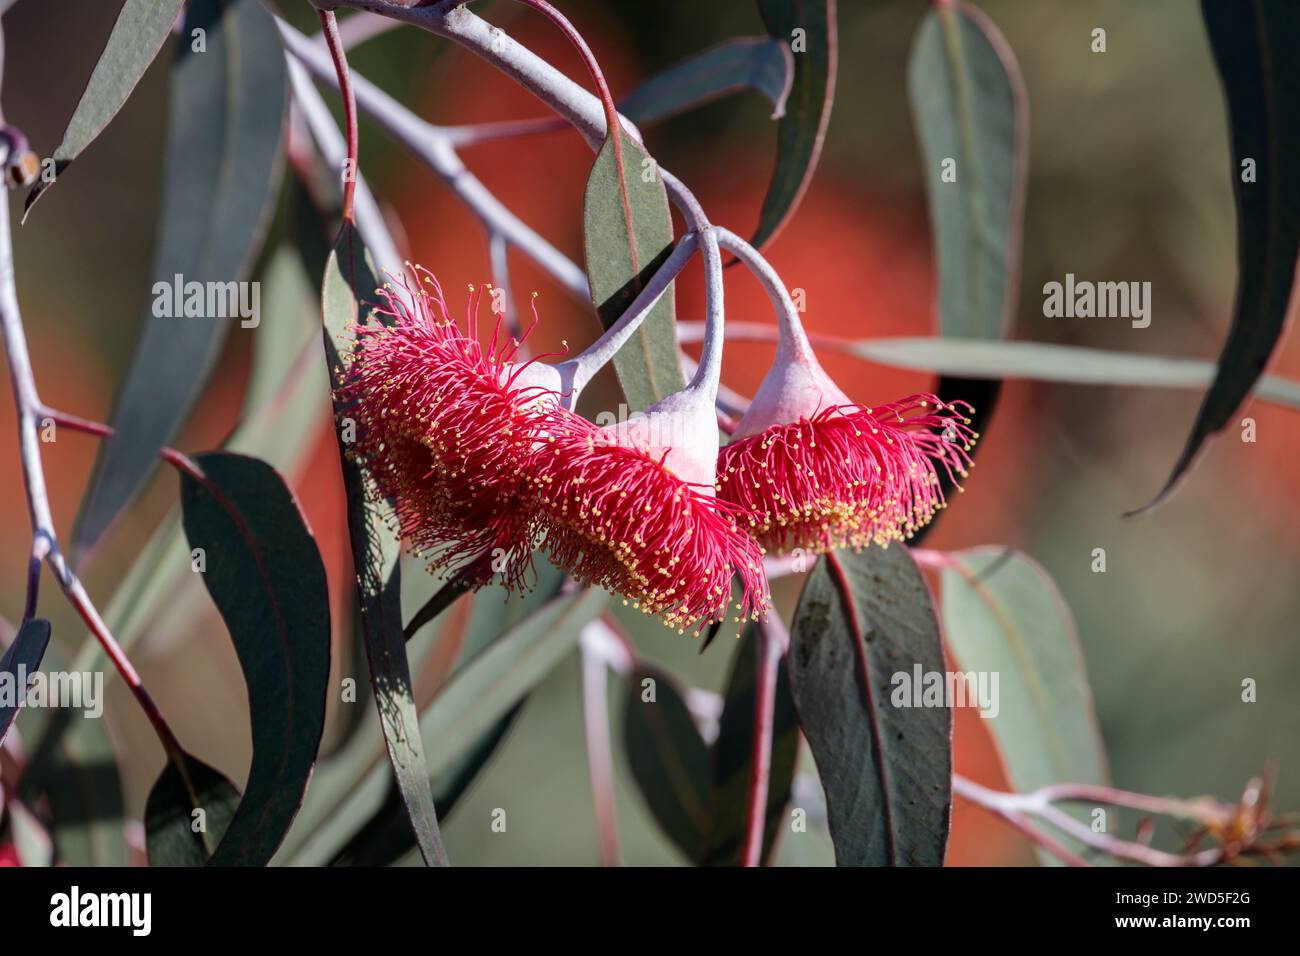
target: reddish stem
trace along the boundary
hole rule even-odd
[[[164,448],[160,453],[160,457],[179,471],[200,482],[207,486],[208,482],[206,476],[198,466],[187,456],[173,448]]]
[[[359,161],[359,150],[356,99],[352,85],[343,42],[339,34],[337,21],[333,11],[318,10],[324,34],[335,68],[343,104],[347,146],[347,157],[345,162],[342,213],[345,222],[355,224],[353,207],[356,181],[358,177]]]
[[[80,582],[68,569],[61,554],[56,553],[48,537],[38,534],[34,539],[25,617],[34,616],[40,563],[50,556],[66,595],[129,687],[156,731],[162,745],[170,757],[179,763],[184,752],[170,727],[127,656],[110,632]],[[104,438],[113,437],[115,430],[107,424],[76,416],[42,405],[35,410],[37,416],[74,431]],[[170,448],[163,448],[160,457],[184,470],[197,473],[197,468],[182,454]]]
[[[176,737],[124,651],[114,638],[86,593],[79,580],[73,578],[64,584],[65,594],[89,629],[95,636],[134,695],[145,714],[153,726],[162,745],[170,758],[180,765],[184,752]]]
[[[563,32],[580,54],[590,74],[605,112],[607,125],[607,133],[612,136],[621,128],[616,106],[597,60],[585,40],[573,25],[552,5],[544,0],[519,0],[517,1],[540,12],[544,15]],[[615,135],[615,147],[621,161],[621,151],[619,145],[619,137]]]
[[[57,425],[62,426],[77,432],[88,434],[103,438],[109,438],[115,434],[115,430],[107,424],[75,416],[47,407],[42,407],[38,413],[41,418],[51,420]]]
[[[134,668],[106,626],[57,544],[37,432],[41,413],[48,412],[39,398],[15,287],[7,192],[0,188],[0,323],[18,417],[20,458],[22,462],[24,487],[33,534],[32,557],[46,560],[64,592],[131,689],[154,728],[167,754],[183,769],[180,746]],[[29,567],[28,593],[25,608],[28,617],[35,614],[40,571]],[[71,427],[89,429],[92,424],[72,416],[61,416]],[[107,426],[92,429],[103,435]]]
[[[1088,867],[1089,865],[1083,858],[1069,850],[1065,845],[1049,834],[1037,829],[1022,814],[1007,812],[995,811],[998,815],[1031,841],[1054,855],[1066,865],[1074,867]]]
[[[622,144],[622,127],[617,108],[599,65],[588,44],[575,27],[553,6],[545,0],[517,0],[522,3],[542,13],[565,34],[582,58],[596,87],[606,118],[607,134],[613,145],[616,167],[618,171],[620,190],[629,242],[631,246],[635,266],[640,267],[637,257],[634,224],[625,174]]]
[[[780,642],[775,640],[769,625],[765,623],[758,628],[754,650],[757,656],[752,764],[748,801],[747,827],[741,857],[741,866],[756,867],[761,865],[770,781],[776,682],[781,654]]]
[[[115,429],[108,424],[76,416],[44,406],[40,410],[40,417],[48,419],[58,425],[74,431],[102,438],[111,438],[115,436]],[[192,461],[182,453],[170,447],[163,447],[158,454],[161,459],[197,478],[202,478],[202,473]]]
[[[584,647],[580,655],[585,743],[597,830],[601,866],[612,867],[619,865],[619,838],[616,814],[609,731],[606,664],[601,656]]]

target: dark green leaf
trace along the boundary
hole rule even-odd
[[[792,50],[794,75],[784,115],[779,124],[776,162],[752,243],[760,249],[777,235],[798,205],[815,171],[831,112],[837,65],[836,0],[759,0],[759,9],[770,36]]]
[[[642,666],[630,675],[625,708],[624,739],[630,768],[648,807],[663,830],[692,862],[700,863],[706,850],[710,827],[711,761],[709,750],[671,676],[659,670]]]
[[[760,625],[750,624],[746,629],[744,641],[738,649],[727,688],[718,738],[713,747],[712,806],[708,849],[702,860],[709,865],[740,865],[744,838],[748,828],[748,800],[753,774],[758,629]],[[791,693],[787,667],[782,659],[778,666],[774,700],[772,748],[770,760],[762,861],[769,861],[789,801],[798,752],[799,728]]]
[[[367,469],[357,458],[346,454],[344,424],[347,410],[335,402],[337,434],[346,495],[350,541],[372,687],[390,761],[425,863],[442,866],[449,864],[440,835],[426,767],[403,632],[399,569],[400,541],[380,510],[378,495]],[[356,320],[364,297],[373,295],[376,281],[363,244],[350,225],[345,225],[326,268],[322,293],[325,322],[324,347],[333,385],[337,388],[355,336],[350,327]]]
[[[794,616],[788,660],[793,698],[826,794],[829,825],[839,865],[941,865],[945,857],[951,804],[951,712],[947,706],[895,707],[896,674],[913,681],[915,672],[944,674],[945,664],[939,628],[924,579],[906,549],[897,545],[884,549],[872,547],[858,554],[836,552],[817,562],[806,583]]]
[[[119,111],[160,49],[180,11],[183,0],[126,0],[107,42],[59,145],[53,155],[56,179],[99,134]],[[30,192],[24,204],[28,211],[51,182],[40,181]]]
[[[166,178],[159,236],[143,330],[133,360],[119,391],[112,419],[117,435],[103,446],[73,534],[74,553],[90,548],[154,470],[159,449],[172,438],[203,390],[229,328],[244,321],[228,295],[249,270],[272,211],[281,168],[281,137],[287,99],[284,58],[274,20],[257,0],[192,0],[187,5],[185,31],[177,42],[166,154]],[[205,295],[200,315],[175,315],[177,283],[204,283],[203,290],[222,288],[224,303]],[[206,52],[192,51],[190,30],[206,29]]]
[[[617,161],[614,138],[609,136],[597,156],[586,185],[584,208],[584,248],[592,298],[604,327],[614,324],[672,251],[673,233],[665,188],[651,157],[621,131],[622,168]],[[674,290],[671,285],[613,360],[630,409],[639,412],[684,386],[674,328]]]
[[[211,861],[215,865],[264,865],[275,853],[300,806],[316,758],[324,723],[330,656],[330,612],[325,571],[316,543],[290,490],[273,468],[256,459],[224,452],[212,452],[194,457],[201,478],[182,470],[181,495],[184,528],[191,548],[202,548],[206,566],[202,579],[227,625],[247,684],[253,739],[253,757],[243,799]]]
[[[150,866],[203,866],[209,860],[230,824],[240,800],[238,790],[225,776],[186,753],[179,763],[170,760],[151,790],[146,804],[145,817],[147,854]]]
[[[770,38],[747,38],[726,42],[687,59],[647,80],[619,103],[619,111],[638,125],[650,125],[734,92],[751,88],[763,93],[773,104],[773,119],[783,116],[793,77],[794,65],[789,45]]]
[[[50,640],[51,627],[48,621],[41,619],[30,619],[23,624],[0,661],[0,741],[2,741],[18,713],[29,682],[39,670],[40,664]]]
[[[440,587],[416,613],[406,625],[404,629],[404,638],[410,640],[426,624],[438,617],[441,613],[470,591],[473,583],[473,577],[458,575],[453,577]]]
[[[1167,499],[1191,468],[1207,439],[1224,428],[1234,417],[1264,371],[1285,327],[1300,247],[1300,184],[1294,172],[1300,163],[1300,131],[1290,110],[1300,93],[1300,79],[1293,63],[1300,40],[1300,7],[1289,0],[1202,0],[1202,10],[1218,70],[1225,89],[1231,135],[1231,164],[1229,171],[1237,207],[1238,280],[1232,321],[1213,384],[1205,396],[1186,445],[1162,491],[1141,512]],[[1244,181],[1248,159],[1254,171],[1253,181]]]

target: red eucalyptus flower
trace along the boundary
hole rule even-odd
[[[939,478],[940,468],[952,479],[965,476],[972,462],[968,453],[977,435],[970,430],[969,405],[947,404],[930,394],[913,395],[896,402],[870,407],[852,403],[819,366],[800,328],[788,320],[783,326],[776,361],[729,444],[719,453],[718,494],[746,514],[748,530],[775,552],[802,549],[818,553],[846,546],[856,548],[909,538],[945,505]]]
[[[389,285],[378,292],[388,306],[378,311],[391,322],[358,327],[352,365],[340,393],[357,421],[356,450],[369,465],[379,494],[392,502],[401,533],[414,549],[429,556],[431,569],[456,571],[472,565],[479,585],[490,579],[494,562],[508,584],[521,585],[530,559],[531,522],[521,496],[530,458],[557,401],[532,362],[515,362],[521,341],[501,341],[500,316],[487,349],[478,342],[477,313],[480,295],[471,288],[465,331],[453,319],[435,277],[417,269],[421,282],[414,288],[403,279],[400,292]]]
[[[769,598],[760,545],[739,526],[740,511],[714,496],[719,438],[714,407],[721,346],[721,333],[695,382],[626,424],[601,428],[568,410],[596,368],[616,352],[671,279],[651,284],[623,318],[581,356],[556,366],[517,361],[518,341],[498,347],[500,322],[487,349],[477,343],[477,294],[471,293],[468,326],[463,332],[450,316],[437,280],[422,271],[419,287],[382,290],[391,324],[359,327],[353,361],[340,395],[358,419],[357,451],[370,466],[378,493],[393,503],[401,533],[414,548],[430,556],[431,567],[473,574],[474,583],[486,583],[494,563],[508,585],[522,586],[534,547],[580,582],[614,591],[677,629],[726,617],[735,576],[741,580],[736,620],[755,619],[766,612]],[[673,253],[676,269],[688,259],[694,240]]]
[[[742,587],[735,620],[756,619],[767,612],[769,598],[760,545],[738,527],[736,510],[713,495],[718,436],[712,396],[689,386],[626,423],[602,428],[566,411],[557,415],[545,446],[536,459],[533,486],[544,549],[551,560],[578,580],[622,594],[644,612],[658,616],[680,632],[709,620],[725,620],[736,575]]]

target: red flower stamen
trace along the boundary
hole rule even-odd
[[[509,340],[499,345],[501,317],[486,350],[477,340],[477,316],[480,294],[471,289],[466,332],[451,316],[437,279],[420,269],[423,282],[414,288],[403,278],[399,291],[390,285],[378,291],[387,306],[377,311],[390,322],[358,326],[350,370],[340,394],[357,425],[355,452],[367,461],[379,495],[392,503],[400,532],[414,550],[427,556],[434,571],[478,570],[476,584],[487,583],[493,563],[507,585],[522,586],[530,566],[532,532],[521,494],[529,460],[555,404],[555,393],[523,384],[521,376],[530,363],[513,363],[521,342]]]
[[[779,423],[724,447],[719,454],[717,494],[743,512],[749,530],[763,545],[779,553],[799,548],[818,553],[842,547],[860,548],[909,538],[945,505],[939,468],[955,483],[971,466],[969,451],[978,436],[970,430],[969,407],[960,402],[948,406],[931,395],[917,395],[881,406],[835,405],[788,423]]]
[[[668,454],[657,455],[620,439],[618,430],[603,429],[575,415],[561,412],[555,417],[550,434],[538,453],[531,486],[543,535],[541,546],[552,562],[581,582],[619,593],[643,612],[658,616],[681,633],[712,620],[725,620],[731,600],[733,576],[741,579],[736,621],[756,619],[767,612],[769,598],[760,545],[738,528],[736,509],[714,498],[712,489],[695,487],[680,478],[667,464]]]

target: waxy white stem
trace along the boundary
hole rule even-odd
[[[582,354],[557,366],[569,394],[568,407],[572,408],[578,396],[598,370],[611,360],[623,345],[639,328],[642,322],[692,257],[698,245],[696,233],[686,233],[668,258],[615,323]]]
[[[294,99],[308,125],[311,135],[327,164],[342,171],[347,157],[346,142],[327,106],[301,65],[292,56],[285,55]],[[357,178],[354,202],[357,225],[379,268],[397,268],[403,260],[394,243],[376,199],[359,171],[352,171]]]
[[[576,298],[584,302],[589,299],[587,279],[582,269],[508,209],[467,169],[443,129],[422,119],[365,78],[352,71],[352,81],[359,109],[374,120],[382,129],[409,150],[443,180],[479,219],[490,234],[498,235],[529,256]],[[321,47],[286,23],[276,20],[286,48],[312,75],[337,89],[338,78],[331,59]],[[396,269],[402,261],[399,257],[385,263],[381,257],[379,266]]]
[[[779,330],[777,361],[790,361],[803,358],[811,358],[813,354],[796,307],[783,281],[767,260],[745,240],[724,227],[715,227],[719,244],[738,258],[756,277],[768,295],[777,314]]]

